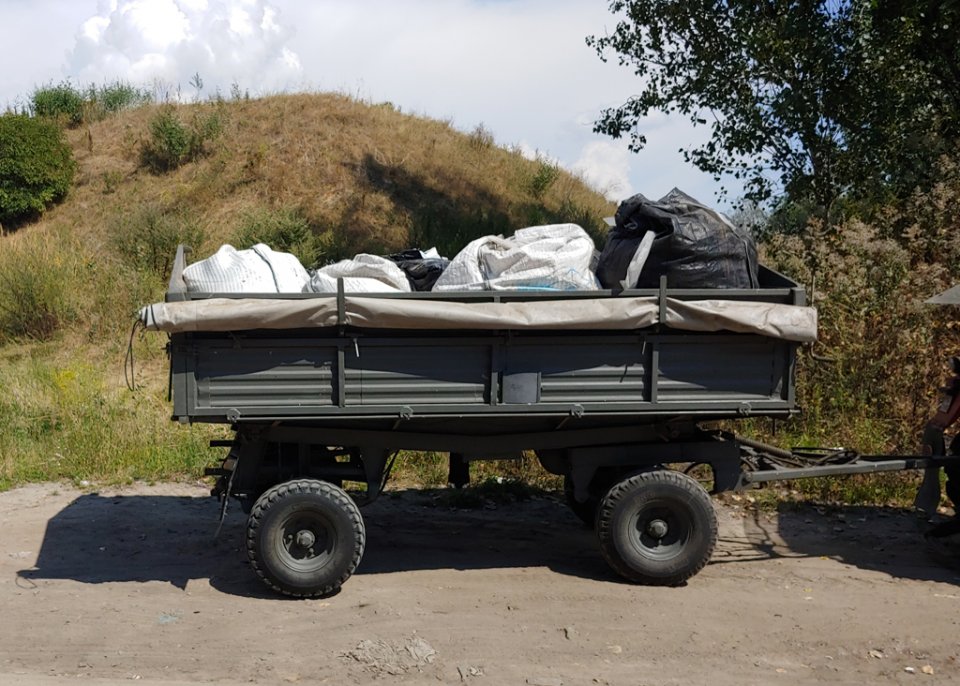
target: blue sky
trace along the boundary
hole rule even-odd
[[[17,103],[37,85],[69,79],[75,84],[102,83],[118,78],[159,87],[192,99],[191,76],[200,73],[206,96],[219,89],[226,94],[234,83],[254,95],[300,90],[341,91],[374,102],[390,101],[405,111],[448,120],[466,132],[483,123],[499,144],[517,146],[530,155],[541,154],[578,173],[614,200],[639,192],[657,198],[676,186],[709,204],[715,203],[718,184],[683,161],[678,149],[707,135],[681,119],[654,115],[644,125],[649,147],[639,154],[628,153],[626,143],[592,133],[592,124],[602,108],[617,105],[639,89],[634,75],[613,63],[603,64],[583,39],[613,28],[615,21],[603,0],[315,0],[0,0],[0,62],[4,76],[0,85],[0,107]]]

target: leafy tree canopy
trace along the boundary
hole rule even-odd
[[[957,4],[926,0],[803,0],[727,1],[612,0],[609,7],[619,20],[610,34],[586,39],[605,61],[612,53],[639,76],[642,89],[622,105],[604,110],[594,129],[618,138],[628,134],[635,152],[646,144],[642,121],[652,112],[681,113],[697,125],[709,125],[711,136],[705,144],[682,150],[687,160],[719,179],[727,174],[743,181],[748,199],[761,202],[782,194],[789,200],[814,204],[828,217],[838,197],[873,204],[903,197],[930,182],[939,153],[955,151],[960,135],[960,45]]]

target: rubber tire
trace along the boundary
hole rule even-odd
[[[648,585],[673,586],[681,584],[699,572],[709,561],[717,541],[717,519],[710,496],[696,480],[682,473],[669,470],[654,470],[635,474],[613,485],[601,501],[597,513],[596,528],[602,554],[610,566],[621,576],[631,581]],[[642,532],[648,518],[663,519],[669,523],[670,542],[664,547]]]
[[[287,596],[302,597],[326,596],[336,592],[353,573],[361,560],[366,542],[365,526],[357,505],[343,489],[330,483],[311,479],[298,479],[279,484],[265,491],[253,506],[248,520],[246,544],[248,556],[255,573],[272,589]],[[295,557],[284,542],[285,525],[290,536],[290,524],[297,524],[294,528],[306,527],[325,543],[324,559],[305,563]]]
[[[574,488],[571,476],[565,476],[563,485],[565,500],[568,507],[583,523],[592,528],[596,525],[596,515],[600,501],[595,495],[591,494],[586,501],[582,502],[576,500],[574,496]]]

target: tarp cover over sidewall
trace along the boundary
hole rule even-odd
[[[815,308],[771,303],[719,300],[683,301],[667,297],[665,321],[660,322],[657,297],[631,297],[503,302],[464,303],[439,300],[348,296],[344,297],[343,322],[338,319],[337,299],[333,296],[298,299],[219,298],[154,304],[140,310],[140,319],[148,329],[173,333],[189,331],[236,331],[252,329],[286,329],[328,327],[342,325],[373,329],[474,330],[636,330],[662,323],[674,329],[693,331],[727,331],[757,334],[785,340],[810,343],[816,339],[817,315]]]

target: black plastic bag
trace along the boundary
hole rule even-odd
[[[396,254],[388,255],[387,258],[396,263],[404,272],[413,291],[430,291],[437,280],[449,264],[449,259],[441,257],[424,257],[424,253],[417,249],[408,249]]]
[[[675,288],[758,288],[758,276],[756,246],[748,230],[735,227],[716,212],[676,188],[669,193],[655,203],[639,194],[621,202],[616,214],[616,224],[609,232],[607,242],[598,261],[597,275],[603,288],[621,290],[629,266],[645,234],[652,230],[655,235],[650,252],[635,284],[626,284],[631,288],[657,288],[661,276],[666,275],[668,286]]]

